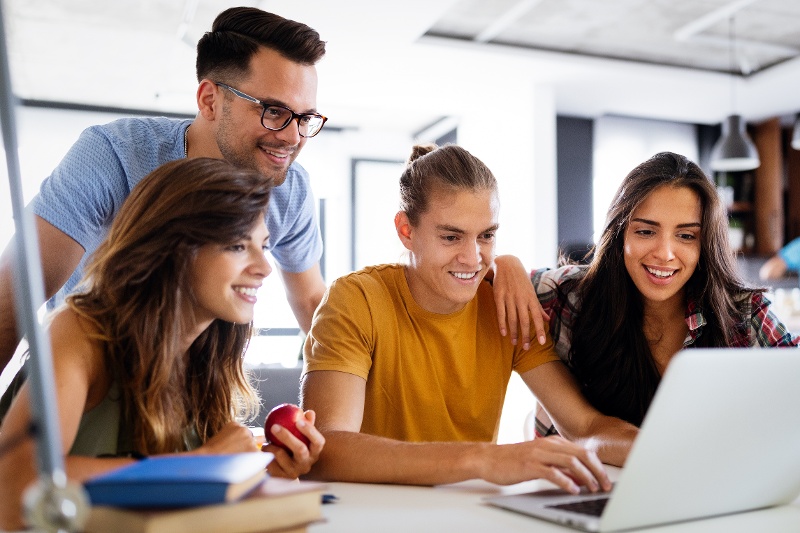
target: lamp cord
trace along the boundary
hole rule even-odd
[[[737,114],[736,89],[736,70],[735,66],[736,62],[735,55],[735,48],[736,46],[734,26],[735,22],[735,18],[732,14],[729,19],[729,52],[731,81],[731,107],[733,114]]]

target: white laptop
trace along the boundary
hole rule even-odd
[[[706,349],[697,348],[681,351],[670,363],[615,486],[610,493],[571,495],[561,490],[549,490],[517,495],[496,496],[484,499],[489,504],[587,531],[616,531],[735,513],[790,503],[800,495],[800,352],[795,348],[754,348]]]

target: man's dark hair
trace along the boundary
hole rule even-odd
[[[234,7],[221,12],[216,18],[212,25],[211,31],[205,33],[198,42],[196,68],[198,82],[205,79],[235,80],[247,74],[250,60],[261,46],[274,50],[292,61],[306,65],[314,65],[325,53],[325,42],[321,40],[318,32],[304,24],[253,7]]]

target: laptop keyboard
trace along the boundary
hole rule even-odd
[[[600,517],[609,499],[607,496],[603,498],[599,498],[569,503],[546,506],[549,508],[559,509],[580,514]]]

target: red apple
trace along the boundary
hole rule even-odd
[[[307,445],[310,443],[309,439],[297,429],[296,422],[303,416],[303,412],[301,408],[292,404],[284,403],[273,408],[267,416],[265,422],[265,437],[267,442],[283,448],[291,454],[291,450],[276,436],[271,431],[272,426],[275,424],[282,426]]]

